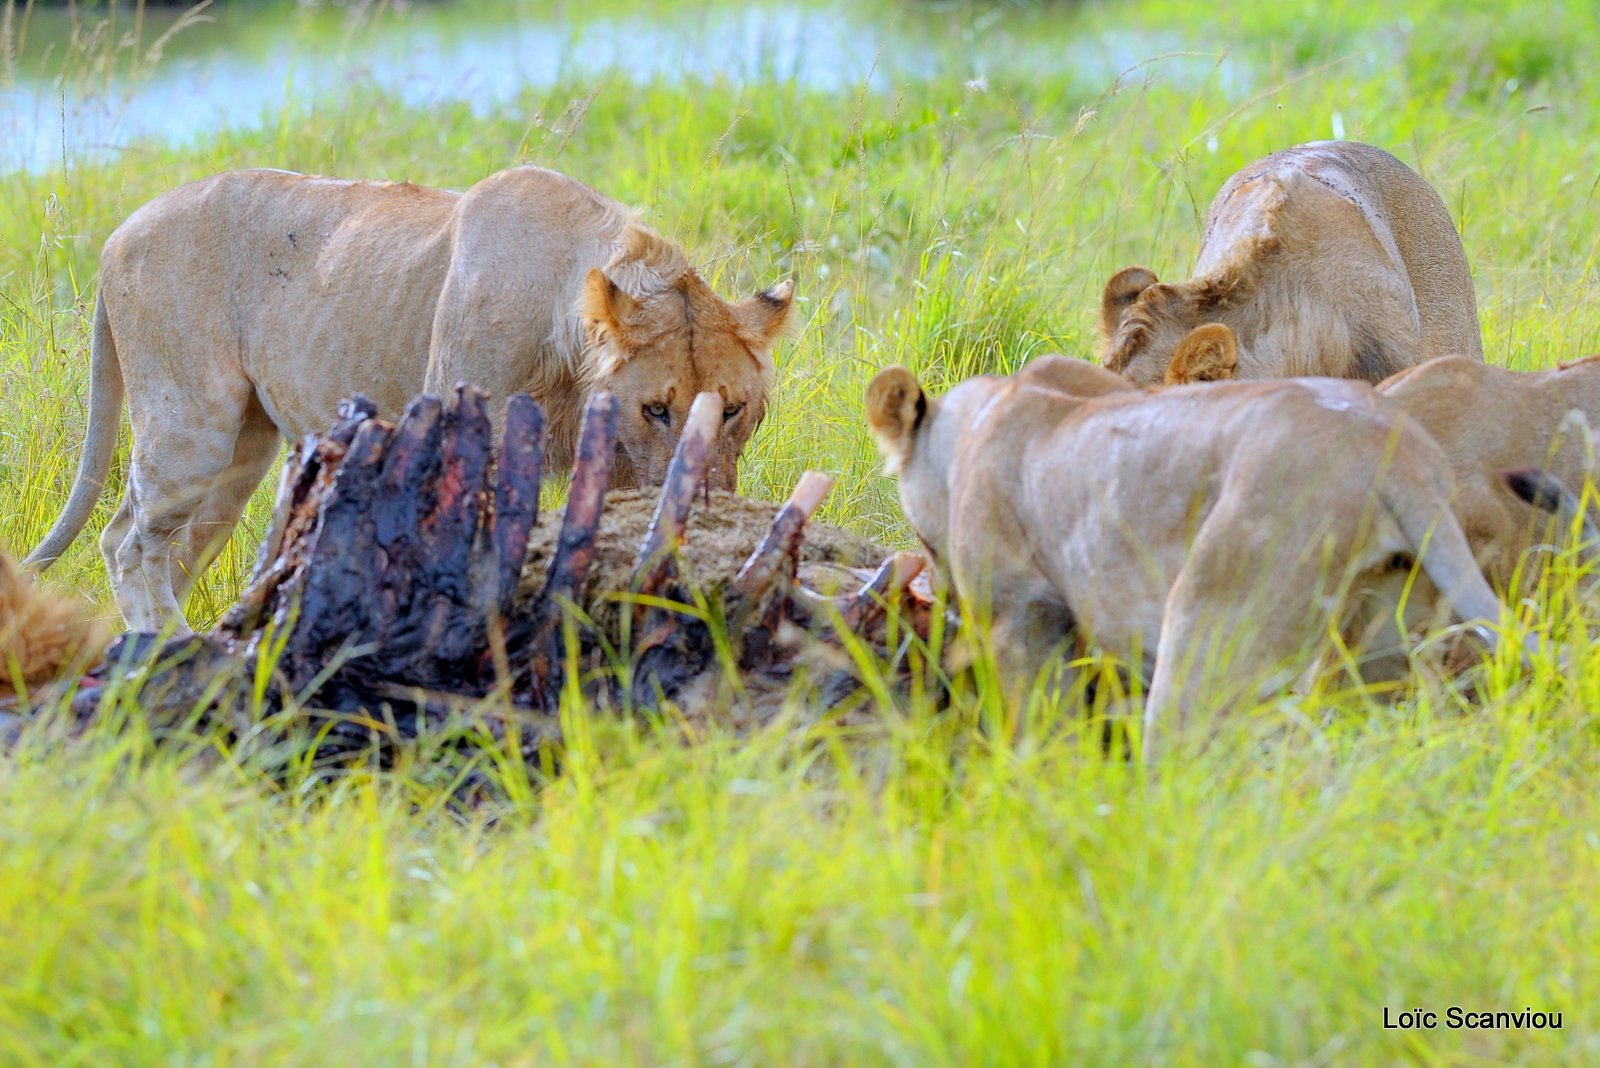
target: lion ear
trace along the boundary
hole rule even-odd
[[[1101,329],[1107,341],[1115,335],[1127,311],[1143,292],[1158,281],[1157,276],[1147,268],[1140,266],[1130,266],[1116,273],[1108,282],[1103,293],[1101,312]]]
[[[636,309],[638,303],[599,268],[591,268],[584,281],[578,303],[578,311],[586,334],[592,346],[599,349],[609,344],[619,358],[626,358],[629,348],[625,323]]]
[[[793,301],[794,287],[792,279],[785,279],[733,306],[733,313],[738,334],[763,363],[771,364],[767,354],[787,325]]]
[[[898,472],[912,453],[916,433],[925,417],[928,405],[926,396],[913,373],[902,366],[893,366],[878,373],[869,385],[866,399],[867,423],[887,462],[887,468],[890,473]]]
[[[1236,378],[1238,355],[1236,336],[1229,326],[1219,323],[1206,323],[1191,330],[1177,346],[1164,378],[1165,385],[1231,380]]]

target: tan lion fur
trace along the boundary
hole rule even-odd
[[[1496,620],[1500,609],[1448,507],[1452,482],[1447,459],[1419,425],[1364,383],[1329,379],[1190,385],[1145,392],[1109,382],[1111,372],[1059,357],[1042,357],[1012,377],[973,377],[934,399],[904,367],[881,371],[867,390],[867,421],[898,481],[906,518],[952,583],[970,617],[990,619],[995,658],[1014,702],[1020,699],[1063,642],[1080,636],[1150,673],[1145,730],[1178,728],[1195,708],[1271,693],[1316,660],[1333,625],[1390,669],[1401,638],[1383,633],[1415,559],[1446,593],[1441,603],[1462,620]]]
[[[19,571],[9,555],[0,550],[0,698],[15,696],[21,686],[30,690],[61,675],[70,667],[86,665],[96,659],[107,643],[107,628],[99,621],[92,619],[81,600],[42,589],[32,575]]]
[[[1104,364],[1146,387],[1164,383],[1175,350],[1190,331],[1207,323],[1224,323],[1237,335],[1237,378],[1322,375],[1378,381],[1406,367],[1446,353],[1483,355],[1471,278],[1459,238],[1443,202],[1428,183],[1386,151],[1355,142],[1318,142],[1292,147],[1249,165],[1229,179],[1212,203],[1193,275],[1187,282],[1162,283],[1145,267],[1129,267],[1113,276],[1104,290],[1101,312]]]
[[[1566,533],[1552,528],[1551,512],[1524,501],[1509,489],[1503,476],[1507,471],[1540,469],[1579,495],[1600,469],[1600,357],[1591,357],[1542,371],[1524,372],[1498,367],[1470,357],[1444,355],[1379,382],[1376,389],[1402,406],[1442,447],[1451,464],[1457,488],[1452,506],[1487,577],[1496,588],[1510,594],[1520,565],[1529,583],[1538,580],[1537,560],[1524,561],[1528,550],[1538,544],[1561,543]],[[1221,381],[1232,376],[1210,360],[1205,349],[1186,340],[1174,356],[1167,375],[1170,382]]]
[[[1549,515],[1510,493],[1500,475],[1506,470],[1540,468],[1579,494],[1600,468],[1600,357],[1591,357],[1544,371],[1518,372],[1461,357],[1442,357],[1380,382],[1377,390],[1396,402],[1429,431],[1451,462],[1459,489],[1452,505],[1487,575],[1498,588],[1510,591],[1520,561],[1531,546],[1547,539],[1559,543],[1567,532],[1549,529]],[[1538,576],[1536,560],[1527,578]]]
[[[614,486],[660,482],[692,399],[703,390],[722,394],[726,424],[710,466],[712,488],[733,488],[739,453],[764,414],[773,369],[770,350],[789,313],[793,286],[785,281],[736,304],[724,301],[698,276],[681,249],[644,226],[628,209],[571,178],[537,167],[518,167],[489,176],[462,193],[389,182],[340,180],[264,170],[225,173],[173,189],[138,210],[105,242],[92,338],[90,426],[78,478],[61,518],[25,564],[47,567],[85,525],[111,465],[124,392],[133,433],[132,463],[122,504],[100,540],[119,605],[130,626],[149,630],[180,613],[178,595],[235,524],[246,500],[272,462],[280,441],[327,428],[340,399],[361,391],[391,418],[422,387],[439,392],[465,380],[499,397],[527,389],[549,416],[547,464],[559,471],[571,463],[579,417],[588,394],[604,387],[621,401]]]

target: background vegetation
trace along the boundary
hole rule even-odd
[[[1548,1064],[1599,1061],[1600,948],[1596,700],[1600,685],[1570,581],[1522,607],[1530,623],[1575,643],[1568,670],[1493,671],[1477,696],[1429,683],[1392,708],[1349,694],[1290,698],[1234,723],[1207,755],[1150,780],[1068,732],[1037,729],[1015,745],[984,731],[978,698],[939,716],[914,704],[883,708],[881,729],[709,737],[697,745],[571,713],[567,774],[529,790],[520,769],[489,768],[506,800],[463,817],[424,762],[321,782],[307,772],[276,781],[210,736],[156,752],[139,726],[64,748],[32,744],[0,763],[0,1062],[21,1064],[498,1063]],[[1589,74],[1600,65],[1600,15],[1590,4],[1291,0],[1218,6],[1173,0],[1032,7],[961,2],[813,10],[876,47],[864,72],[802,39],[718,33],[748,8],[673,9],[659,24],[700,29],[673,69],[624,5],[222,10],[216,23],[180,28],[153,50],[173,18],[121,8],[48,13],[0,3],[0,98],[32,85],[39,100],[17,132],[63,151],[19,150],[0,181],[0,544],[25,552],[64,502],[85,430],[88,324],[99,244],[133,209],[167,188],[221,169],[262,165],[462,187],[501,167],[528,160],[570,172],[633,205],[689,248],[725,293],[796,277],[804,326],[781,351],[782,384],[742,476],[746,494],[779,498],[806,467],[839,473],[825,516],[896,545],[909,539],[859,418],[863,386],[878,367],[902,361],[942,385],[1054,351],[1091,357],[1100,286],[1130,261],[1184,276],[1212,193],[1242,164],[1297,141],[1342,136],[1387,146],[1436,184],[1456,218],[1472,261],[1489,359],[1514,367],[1543,367],[1599,348],[1600,115]],[[110,102],[185,72],[207,48],[257,53],[271,33],[290,43],[289,61],[346,73],[268,103],[253,124],[86,144],[74,134],[79,96]],[[562,65],[501,98],[429,98],[350,71],[397,27],[422,18],[443,39],[542,20],[570,28]],[[1386,1032],[1382,1012],[1414,1006],[1564,1011],[1563,1031]],[[215,617],[239,589],[267,517],[266,490],[189,607],[197,625]],[[96,539],[112,494],[52,578],[107,603]],[[581,59],[621,39],[597,71]]]

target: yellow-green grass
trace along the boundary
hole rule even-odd
[[[1570,645],[1570,664],[1497,665],[1470,696],[1433,682],[1392,708],[1346,694],[1294,697],[1232,720],[1206,752],[1150,778],[1077,735],[1042,728],[1004,742],[975,696],[943,714],[902,701],[875,731],[706,737],[700,745],[567,712],[573,745],[555,781],[489,762],[496,803],[470,818],[450,813],[450,775],[424,753],[394,769],[326,781],[207,736],[157,750],[137,722],[64,747],[32,742],[0,763],[0,1063],[548,1063],[1535,1064],[1600,1062],[1600,802],[1594,710],[1600,688],[1567,572],[1523,614]],[[256,131],[215,133],[188,147],[136,143],[119,156],[0,179],[0,544],[23,552],[40,538],[65,498],[85,429],[87,321],[99,243],[131,210],[179,182],[233,166],[273,166],[457,186],[522,159],[563,169],[634,205],[686,247],[725,293],[796,277],[803,324],[779,352],[783,380],[741,475],[745,493],[778,498],[807,467],[840,476],[823,516],[898,545],[910,540],[859,416],[865,383],[879,366],[906,362],[937,387],[1052,351],[1092,357],[1100,286],[1130,261],[1184,275],[1212,192],[1241,164],[1296,141],[1343,135],[1389,147],[1438,186],[1463,230],[1491,361],[1531,369],[1599,350],[1600,118],[1588,74],[1600,63],[1600,18],[1582,5],[1327,4],[1213,5],[1140,0],[1101,7],[882,9],[942,58],[940,76],[835,92],[772,83],[633,83],[624,72],[536,91],[483,116],[457,104],[415,109],[367,88],[283,108]],[[1179,49],[1228,58],[1213,74],[1191,57],[1155,59],[1109,86],[1063,69],[1014,70],[998,44],[1045,30],[1151,41],[1144,58]],[[1563,1031],[1385,1031],[1384,1007],[1562,1010]],[[237,592],[266,521],[267,491],[189,606],[197,624],[215,618]],[[112,494],[51,578],[108,604],[96,539]]]

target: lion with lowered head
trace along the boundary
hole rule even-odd
[[[1225,323],[1237,338],[1236,378],[1259,378],[1320,375],[1377,381],[1431,357],[1454,353],[1482,359],[1482,345],[1471,278],[1459,236],[1440,197],[1426,181],[1387,152],[1366,144],[1335,141],[1298,145],[1251,164],[1227,180],[1211,206],[1192,278],[1165,284],[1145,267],[1129,267],[1114,275],[1104,290],[1101,313],[1104,365],[1143,386],[1161,385],[1176,348],[1196,329],[1207,323]]]
[[[1420,422],[1443,449],[1454,469],[1458,490],[1453,507],[1488,577],[1499,589],[1511,590],[1528,549],[1544,537],[1560,542],[1565,532],[1550,531],[1548,510],[1555,510],[1561,521],[1572,522],[1584,508],[1576,496],[1600,471],[1600,357],[1592,357],[1541,371],[1515,371],[1455,356],[1438,358],[1385,380],[1376,388]],[[1529,502],[1529,489],[1519,482],[1516,492],[1508,491],[1501,472],[1536,468],[1554,482],[1543,480],[1558,499],[1537,506]],[[1527,572],[1530,579],[1540,571],[1536,565]]]
[[[709,468],[712,488],[733,489],[739,452],[763,417],[773,370],[770,351],[790,312],[792,285],[784,281],[735,304],[722,300],[698,275],[680,248],[648,229],[624,206],[561,174],[528,165],[493,174],[462,193],[389,182],[338,180],[265,169],[225,173],[172,189],[135,212],[105,243],[93,324],[89,429],[78,476],[62,516],[25,564],[43,568],[60,555],[86,523],[112,464],[124,396],[133,433],[132,461],[122,502],[101,539],[118,605],[131,628],[149,629],[181,616],[178,594],[234,526],[249,495],[275,458],[280,440],[326,429],[341,398],[363,392],[390,418],[422,387],[439,392],[465,380],[499,397],[524,389],[543,405],[549,419],[546,463],[558,470],[570,465],[584,400],[605,389],[620,400],[619,443],[612,479],[618,487],[660,482],[694,396],[707,390],[723,396],[725,424]]]
[[[1520,567],[1531,580],[1541,570],[1526,560],[1526,552],[1544,538],[1558,543],[1564,535],[1550,527],[1553,511],[1559,524],[1577,521],[1585,510],[1578,495],[1600,470],[1600,357],[1592,357],[1540,371],[1514,371],[1465,356],[1442,356],[1389,377],[1376,386],[1377,391],[1400,406],[1440,445],[1451,465],[1457,488],[1451,505],[1489,581],[1499,590],[1511,592]],[[1227,381],[1234,378],[1237,347],[1231,331],[1221,323],[1199,327],[1179,345],[1166,374],[1166,385]],[[1506,479],[1507,472],[1521,472],[1518,478]]]
[[[1064,640],[1076,635],[1150,673],[1145,732],[1176,730],[1198,709],[1260,696],[1300,676],[1318,655],[1332,626],[1356,638],[1373,632],[1419,562],[1456,618],[1479,623],[1498,619],[1500,607],[1448,506],[1452,483],[1447,459],[1422,428],[1363,383],[1324,379],[1178,387],[1148,393],[1083,362],[1043,356],[1010,377],[982,376],[966,380],[940,398],[928,395],[910,372],[897,366],[877,374],[867,393],[868,423],[899,482],[904,513],[970,614],[989,618],[997,664],[1015,708]]]

